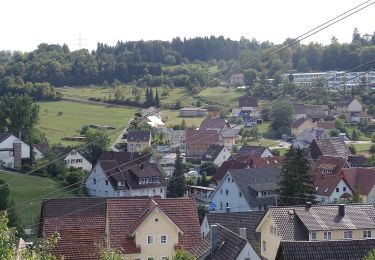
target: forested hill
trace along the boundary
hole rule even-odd
[[[202,84],[206,83],[208,77],[203,72],[187,70],[180,66],[171,66],[196,62],[207,62],[218,67],[219,75],[229,71],[237,65],[247,63],[269,52],[279,46],[269,42],[260,42],[243,38],[237,41],[214,36],[210,37],[185,39],[176,38],[171,41],[153,41],[119,42],[114,46],[99,43],[96,50],[91,52],[85,49],[70,51],[68,46],[40,44],[36,50],[28,53],[0,51],[0,92],[18,92],[30,82],[26,91],[33,91],[41,95],[45,92],[51,91],[47,85],[36,85],[35,83],[47,82],[55,86],[71,86],[110,83],[115,80],[126,83],[136,80],[147,78],[146,84],[156,85],[163,84],[178,86],[184,86],[192,81]],[[371,35],[361,35],[358,30],[354,30],[352,43],[340,44],[333,36],[331,44],[326,46],[316,43],[305,45],[299,44],[287,49],[276,55],[257,64],[254,69],[258,72],[264,73],[271,78],[279,78],[281,74],[292,70],[302,72],[350,69],[375,58],[375,32]],[[360,69],[365,70],[370,69],[370,65]]]

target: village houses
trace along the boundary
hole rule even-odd
[[[127,135],[127,148],[128,152],[134,153],[135,152],[140,152],[144,149],[151,146],[151,132],[148,130],[130,130]]]

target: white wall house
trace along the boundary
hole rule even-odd
[[[344,199],[343,196],[347,198],[347,194],[348,195],[352,196],[353,192],[349,186],[341,177],[337,176],[337,178],[341,178],[340,179],[337,184],[333,181],[332,185],[327,185],[330,181],[331,180],[327,180],[325,184],[323,180],[321,185],[316,185],[315,189],[316,191],[316,201],[322,204],[327,204],[338,203]],[[330,178],[329,175],[326,179],[331,179]],[[333,175],[332,178],[334,178]]]
[[[228,160],[231,155],[230,149],[226,147],[221,145],[211,145],[208,149],[206,153],[202,158],[201,163],[202,164],[206,162],[211,162],[220,167],[224,161]]]
[[[247,201],[242,193],[242,192],[237,184],[234,180],[230,172],[228,172],[221,181],[211,197],[211,208],[210,212],[225,212],[228,206],[232,212],[236,212],[247,211],[252,210],[252,208]],[[212,205],[216,206],[214,210],[212,210]]]
[[[86,171],[91,171],[92,169],[92,164],[82,155],[77,151],[73,149],[64,159],[68,167],[72,167],[85,170]]]
[[[0,164],[10,168],[15,168],[15,164],[14,145],[16,143],[20,143],[21,145],[21,159],[30,158],[30,146],[17,137],[11,134],[5,133],[0,133]]]

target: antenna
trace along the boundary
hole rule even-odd
[[[88,40],[86,38],[82,38],[81,32],[80,34],[79,34],[77,39],[74,40],[78,42],[73,45],[79,46],[78,47],[78,49],[82,49],[85,46],[87,46],[87,44],[88,43],[84,42]]]

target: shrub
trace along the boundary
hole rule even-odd
[[[354,155],[355,155],[357,151],[356,152],[356,148],[352,145],[351,145],[348,147],[350,152]]]

